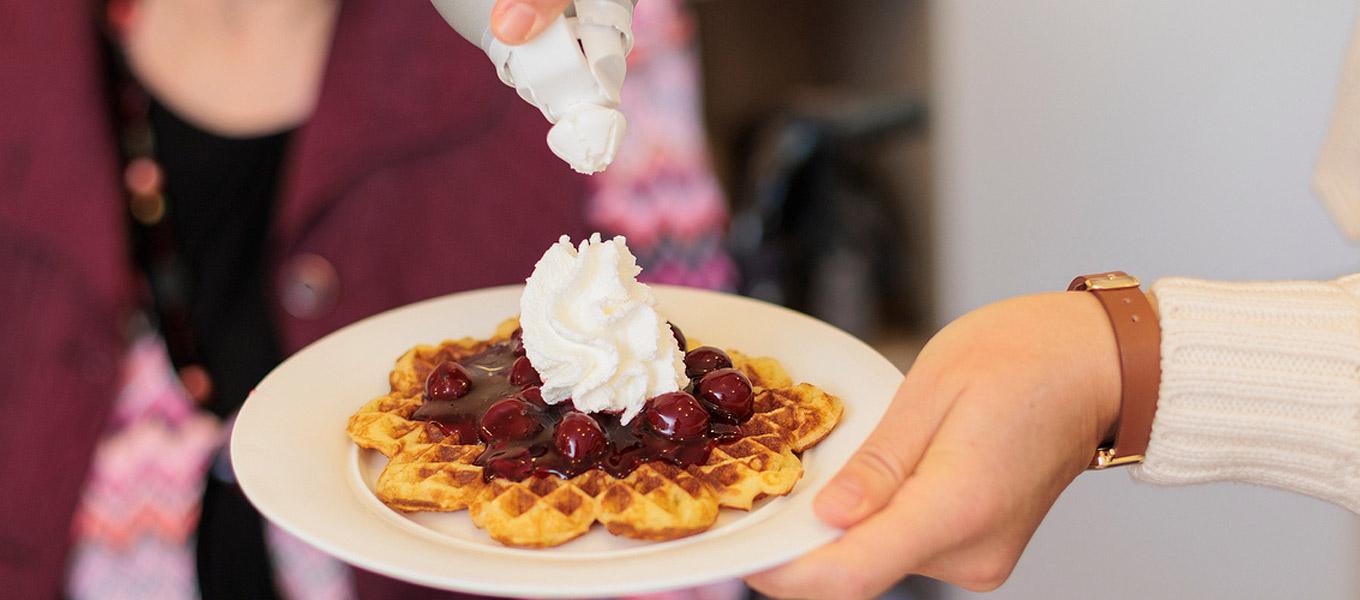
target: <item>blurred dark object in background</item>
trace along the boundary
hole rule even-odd
[[[878,344],[919,338],[934,302],[930,144],[924,99],[930,96],[928,4],[920,0],[704,0],[690,3],[696,15],[703,64],[705,117],[715,169],[731,202],[734,216],[731,247],[747,280],[740,290],[816,315]]]
[[[795,98],[788,109],[757,126],[750,139],[745,164],[738,177],[729,245],[742,274],[741,293],[812,314],[862,338],[881,330],[887,314],[901,314],[909,304],[907,283],[918,278],[899,261],[907,244],[901,205],[875,158],[883,153],[882,143],[922,130],[925,110],[919,101],[894,95],[873,97],[846,92],[811,92]]]

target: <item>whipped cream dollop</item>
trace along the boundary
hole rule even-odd
[[[520,321],[525,352],[544,382],[541,390],[544,400],[552,405],[570,399],[577,409],[586,412],[620,412],[625,424],[638,414],[649,398],[679,390],[685,383],[683,354],[667,322],[655,309],[656,300],[650,288],[636,280],[640,270],[622,235],[604,242],[598,233],[574,247],[566,235],[547,250],[528,279],[521,299]]]

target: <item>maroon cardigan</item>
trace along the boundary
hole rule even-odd
[[[523,280],[537,257],[559,234],[582,235],[585,182],[549,153],[544,141],[547,125],[539,114],[499,83],[487,58],[449,29],[426,1],[346,0],[343,4],[317,110],[291,146],[267,252],[276,322],[284,349],[289,353],[341,326],[384,309],[445,293]],[[97,33],[90,0],[0,0],[0,309],[0,597],[53,599],[62,593],[73,513],[95,445],[110,412],[136,287]],[[361,574],[360,587],[366,597],[395,597],[402,587]]]

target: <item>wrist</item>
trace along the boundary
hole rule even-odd
[[[1114,438],[1119,422],[1122,377],[1120,367],[1119,349],[1114,336],[1113,328],[1104,309],[1095,297],[1089,294],[1069,294],[1082,301],[1087,334],[1094,344],[1086,349],[1088,366],[1085,372],[1091,377],[1088,386],[1094,422],[1092,445],[1098,446],[1105,444]]]
[[[1141,462],[1149,441],[1152,422],[1155,416],[1160,383],[1160,326],[1156,310],[1152,307],[1149,295],[1142,291],[1138,279],[1121,271],[1113,271],[1099,274],[1077,276],[1069,286],[1068,291],[1087,293],[1096,298],[1108,316],[1109,332],[1115,343],[1120,377],[1117,410],[1111,411],[1112,403],[1098,403],[1097,430],[1107,434],[1091,463],[1091,468],[1098,469]]]

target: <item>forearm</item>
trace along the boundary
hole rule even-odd
[[[1272,486],[1315,496],[1360,513],[1360,295],[1360,277],[1354,276],[1333,282],[1224,283],[1181,279],[1163,279],[1153,286],[1162,325],[1162,381],[1158,410],[1145,463],[1133,471],[1139,479],[1155,483],[1178,484],[1228,480]]]

